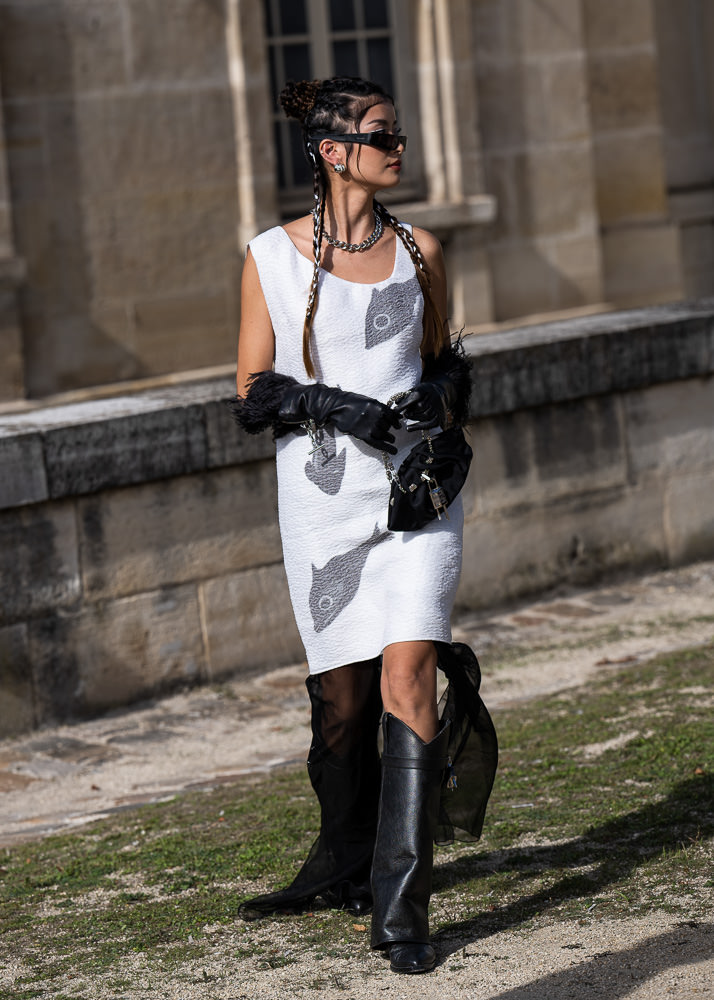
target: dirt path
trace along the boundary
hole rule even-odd
[[[214,785],[305,757],[309,737],[303,663],[253,678],[189,692],[73,726],[62,726],[0,744],[0,846],[79,825],[123,807],[171,796],[182,789]],[[307,991],[308,996],[369,1000],[389,989],[390,998],[497,998],[503,1000],[564,1000],[569,997],[644,1000],[714,997],[714,926],[689,925],[663,912],[641,919],[553,924],[547,921],[534,930],[500,932],[446,958],[430,977],[396,977],[365,947],[365,962],[358,969],[336,959],[316,964],[303,959],[285,969],[243,968],[232,959],[231,932],[222,937],[213,962],[205,960],[178,983],[164,979],[149,993],[169,998],[283,998]],[[478,650],[484,673],[483,697],[490,707],[577,685],[661,653],[714,640],[714,562],[584,590],[561,591],[553,597],[482,615],[461,616],[453,636]],[[125,960],[127,979],[155,980],[156,970],[141,971],[141,956]],[[148,996],[147,990],[138,987],[121,993],[127,998]],[[95,997],[112,996],[96,984]]]

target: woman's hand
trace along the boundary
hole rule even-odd
[[[409,425],[408,430],[413,431],[425,429],[431,429],[437,426],[445,426],[448,421],[448,407],[446,394],[442,386],[436,383],[427,381],[421,383],[409,392],[407,396],[396,405],[395,411],[408,420],[417,422]]]

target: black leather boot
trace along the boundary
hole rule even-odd
[[[312,741],[307,764],[309,777],[320,804],[321,819],[319,835],[295,879],[285,888],[247,900],[240,905],[239,912],[243,919],[252,920],[274,913],[295,912],[311,907],[318,896],[330,906],[360,915],[372,908],[370,873],[376,830],[380,780],[380,760],[377,748],[377,736],[382,707],[380,688],[380,663],[378,659],[349,665],[308,678],[306,683],[312,706]]]
[[[373,912],[371,944],[374,949],[388,949],[392,971],[404,973],[431,972],[437,959],[429,941],[428,908],[431,892],[434,835],[438,816],[442,777],[447,764],[448,722],[430,743],[425,743],[406,724],[387,712],[383,719],[384,750],[382,757],[382,779],[377,832],[372,871]]]

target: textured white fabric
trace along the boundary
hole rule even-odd
[[[450,615],[461,566],[463,512],[460,497],[449,507],[449,516],[417,532],[388,532],[387,523],[389,488],[380,452],[328,426],[322,432],[322,449],[312,456],[310,440],[301,430],[277,440],[279,515],[285,565],[294,612],[312,674],[377,656],[391,642],[422,639],[451,641]],[[313,325],[313,354],[317,381],[385,401],[420,382],[423,297],[410,256],[397,238],[394,269],[389,279],[373,284],[354,283],[322,271],[319,278],[319,304]],[[308,383],[302,358],[302,328],[314,265],[299,253],[282,226],[259,235],[250,244],[276,336],[275,371]],[[397,433],[398,454],[393,460],[396,468],[420,437],[401,428]]]

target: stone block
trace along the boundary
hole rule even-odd
[[[682,298],[683,281],[678,227],[667,224],[611,229],[603,233],[602,242],[604,286],[604,297],[609,301],[623,305],[638,304],[645,302],[670,302]]]
[[[665,520],[669,555],[672,564],[680,564],[714,557],[714,504],[712,500],[714,493],[714,471],[710,470],[704,473],[688,475],[680,473],[667,484],[665,498]]]
[[[25,398],[22,337],[17,307],[16,293],[14,288],[3,287],[0,283],[0,355],[2,362],[0,369],[0,401],[7,401]]]
[[[93,199],[85,203],[86,241],[88,252],[88,263],[94,296],[98,298],[119,299],[178,294],[190,289],[225,289],[232,274],[237,250],[235,242],[233,209],[235,202],[234,184],[227,181],[223,186],[189,188],[146,195],[127,195],[117,200]],[[215,361],[207,356],[203,364],[224,363],[225,358]]]
[[[496,245],[489,248],[494,298],[494,316],[497,321],[539,313],[547,312],[553,309],[557,291],[558,277],[557,272],[535,243],[522,242],[508,245]]]
[[[136,195],[143,192],[159,196],[175,190],[179,192],[198,187],[235,186],[235,157],[231,100],[228,87],[213,89],[126,92],[97,99],[59,100],[48,106],[46,113],[48,154],[52,163],[54,182],[66,191],[76,189],[78,163],[91,163],[91,169],[82,173],[82,195],[89,198],[115,197],[121,193]]]
[[[535,507],[526,511],[515,509],[509,514],[469,518],[465,524],[463,569],[456,601],[458,606],[472,608],[489,606],[565,582],[583,584],[599,578],[604,573],[624,569],[629,571],[667,565],[667,547],[663,526],[663,498],[661,492],[649,487],[637,491],[618,489],[604,490]]]
[[[273,565],[208,581],[201,586],[207,642],[210,677],[214,678],[265,667],[274,667],[304,660],[304,651],[293,616],[283,564]]]
[[[487,63],[478,67],[479,130],[484,148],[488,153],[521,150],[526,146],[529,137],[542,142],[547,136],[547,110],[544,91],[544,78],[545,68],[538,65],[525,66],[513,60],[492,64]]]
[[[623,129],[640,129],[648,126],[655,127],[659,125],[660,107],[658,90],[655,51],[627,51],[591,53],[588,63],[589,87],[592,126],[597,133]]]
[[[248,434],[238,427],[228,407],[228,398],[205,404],[205,415],[208,456],[207,460],[209,468],[268,459],[274,462],[275,452],[275,444],[268,432],[257,435]]]
[[[697,225],[686,225],[680,229],[684,291],[687,298],[695,299],[714,296],[714,225],[710,220]]]
[[[594,232],[597,226],[595,199],[595,182],[592,165],[592,152],[589,143],[576,143],[557,149],[534,149],[518,160],[516,178],[521,234],[527,237],[548,236],[552,234]]]
[[[548,504],[555,500],[579,496],[625,485],[627,480],[626,458],[618,402],[612,395],[563,402],[558,406],[544,406],[474,422],[470,426],[475,457],[464,494],[466,516],[492,516],[516,508],[523,510]]]
[[[214,291],[209,289],[204,293],[136,301],[133,310],[134,326],[132,340],[132,353],[142,373],[147,374],[179,370],[191,370],[205,365],[233,361],[236,349],[236,328],[229,313],[229,300],[225,290]]]
[[[531,55],[553,56],[583,49],[583,29],[581,5],[570,0],[550,0],[546,3],[534,3],[529,0],[517,0],[517,2],[503,5],[514,9],[514,17],[518,19],[520,41],[523,51]]]
[[[60,94],[122,85],[126,83],[122,5],[94,0],[66,0],[62,4],[49,0],[29,3],[24,0],[6,0],[2,6],[2,30],[0,34],[0,63],[3,67],[3,95],[6,100],[44,96],[55,97]]]
[[[471,469],[462,493],[465,518],[483,517],[528,503],[535,476],[534,469],[532,431],[530,413],[526,410],[473,421],[468,424],[469,441],[474,453]]]
[[[583,8],[585,32],[588,48],[592,50],[650,45],[654,44],[653,0],[628,0],[627,4],[619,0],[584,0]],[[681,5],[676,5],[675,31],[681,31]],[[664,4],[674,10],[668,0],[664,0]]]
[[[473,227],[453,232],[444,249],[447,271],[450,276],[450,291],[451,299],[449,313],[452,330],[493,320],[493,306],[490,271],[487,254],[480,235]]]
[[[133,79],[142,83],[227,78],[224,7],[222,3],[207,3],[203,0],[176,0],[168,6],[163,0],[129,0],[128,6],[130,25],[131,62]]]
[[[652,475],[667,479],[707,469],[714,473],[714,375],[706,378],[670,382],[627,394],[623,401],[629,459],[629,475],[635,482]]]
[[[200,580],[278,561],[282,556],[277,519],[277,485],[274,467],[266,461],[191,477],[182,477],[143,485],[131,490],[110,491],[78,502],[78,516],[84,592],[89,601],[103,600],[193,580]]]
[[[480,0],[476,3],[471,3],[471,12],[473,51],[478,54],[477,65],[482,65],[488,61],[502,61],[509,58],[517,58],[520,44],[519,19],[519,3],[504,3],[500,0]]]
[[[2,472],[0,479],[0,509],[35,503],[45,500],[48,496],[42,445],[39,435],[3,436],[0,430],[0,468]]]
[[[639,133],[598,135],[594,144],[594,156],[598,212],[603,226],[644,217],[664,217],[667,209],[661,133],[657,131]]]
[[[34,701],[30,665],[27,644],[27,630],[25,624],[20,624],[0,629],[0,739],[10,737],[34,728],[35,723]]]
[[[185,586],[84,607],[80,613],[67,616],[54,615],[29,623],[29,647],[37,696],[38,723],[45,724],[92,714],[205,678],[205,672],[200,615],[195,586]]]
[[[552,249],[552,259],[558,274],[557,308],[564,309],[603,301],[603,283],[601,250],[599,233],[595,229],[592,234],[582,237],[563,237],[555,240]]]
[[[206,444],[200,406],[188,406],[171,410],[155,410],[137,414],[103,419],[97,416],[87,422],[47,429],[44,438],[47,476],[50,497],[74,496],[117,486],[191,473],[206,468]]]
[[[583,53],[578,52],[569,57],[562,57],[547,63],[542,67],[545,74],[544,106],[545,118],[545,131],[541,136],[531,135],[534,142],[552,141],[557,142],[569,141],[580,143],[591,129],[586,59]]]
[[[12,179],[12,199],[15,206],[20,202],[46,199],[49,194],[44,122],[44,102],[39,100],[26,102],[9,102],[4,109],[5,146],[9,172]]]
[[[64,609],[74,607],[81,597],[74,506],[69,501],[55,504],[41,504],[3,511],[0,515],[0,623],[12,623],[45,613],[50,609]]]
[[[519,189],[517,181],[517,174],[520,167],[521,153],[503,153],[490,153],[484,156],[484,168],[487,190],[495,197],[496,209],[495,219],[489,227],[490,247],[502,241],[521,240]]]

